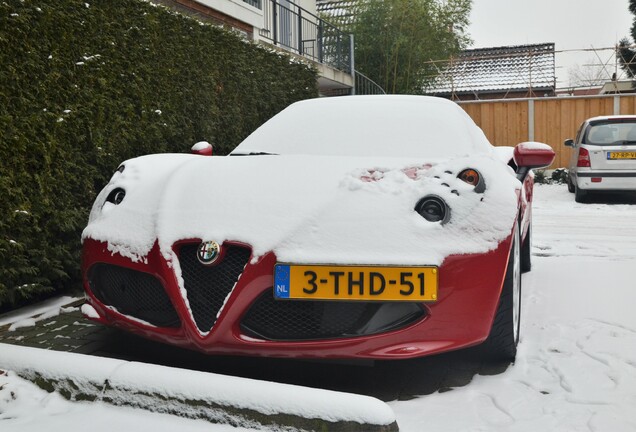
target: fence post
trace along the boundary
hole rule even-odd
[[[278,44],[278,4],[276,0],[272,0],[273,10],[272,16],[273,18],[273,44],[276,45]]]
[[[355,95],[356,93],[356,80],[355,67],[354,46],[354,35],[350,33],[350,69],[353,81],[353,86],[351,91],[351,95]]]
[[[619,95],[615,95],[614,98],[613,114],[616,115],[620,115],[620,97]]]
[[[298,18],[297,22],[298,28],[298,51],[300,55],[304,55],[304,48],[302,42],[302,18],[301,14],[303,9],[299,7],[298,10]]]
[[[343,69],[343,64],[342,41],[342,37],[340,34],[336,33],[336,46],[337,60],[336,62],[338,69]],[[332,28],[331,30],[330,28],[331,32],[333,32]]]
[[[535,129],[534,131],[535,121],[534,100],[529,98],[528,103],[528,141],[534,141],[535,139]]]
[[[318,29],[317,43],[318,47],[318,62],[322,64],[323,62],[323,40],[322,42],[323,34],[323,20],[319,18]]]

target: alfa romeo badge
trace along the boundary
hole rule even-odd
[[[220,255],[220,246],[217,242],[213,241],[207,241],[200,244],[197,250],[197,257],[200,263],[204,265],[210,265],[214,263]]]

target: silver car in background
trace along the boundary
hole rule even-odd
[[[607,116],[590,118],[583,123],[577,133],[575,140],[569,139],[564,142],[565,146],[572,147],[573,151],[569,163],[569,171],[567,181],[569,191],[575,194],[575,202],[586,202],[589,192],[602,191],[636,191],[636,116],[626,116]]]

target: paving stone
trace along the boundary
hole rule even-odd
[[[95,355],[100,352],[100,349],[103,349],[103,343],[100,341],[88,341],[88,342],[80,344],[70,351],[82,354],[93,354]],[[79,342],[81,341],[76,341]]]

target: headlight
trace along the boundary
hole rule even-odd
[[[109,194],[106,199],[106,202],[109,202],[113,204],[117,205],[121,203],[125,197],[126,193],[124,189],[120,188],[117,188],[112,190]]]
[[[475,192],[479,193],[483,193],[485,190],[485,183],[482,176],[478,171],[474,169],[469,168],[460,172],[458,176],[459,179],[475,187]]]
[[[440,222],[443,224],[447,222],[450,218],[450,209],[443,199],[436,195],[428,195],[419,200],[415,207],[415,211],[428,221],[433,222]]]

